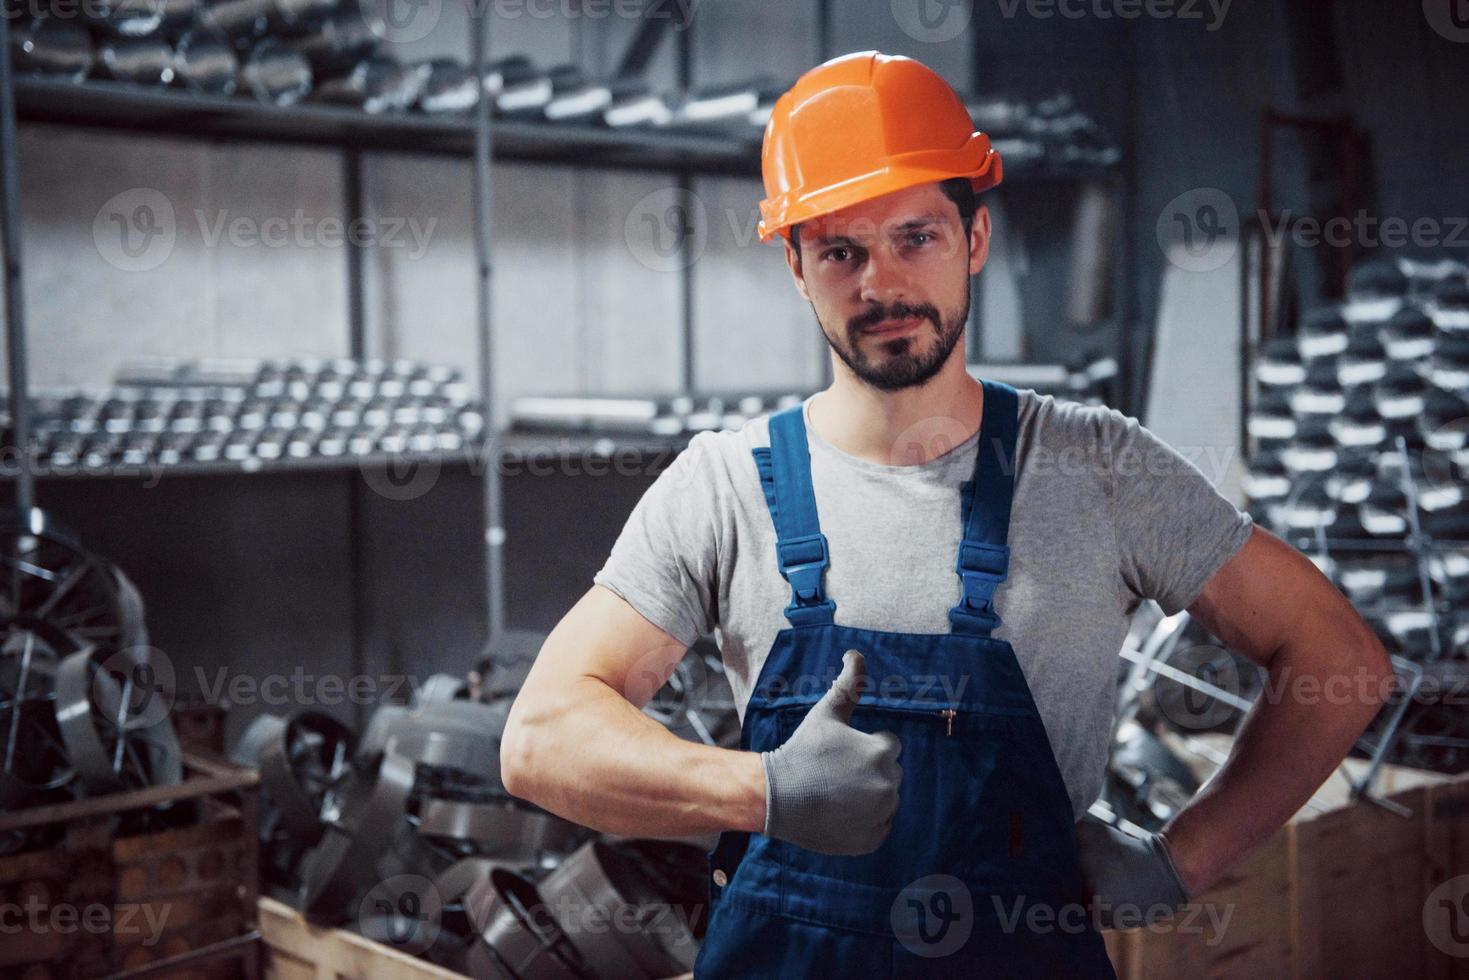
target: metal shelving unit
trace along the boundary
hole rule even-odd
[[[99,82],[74,83],[12,76],[8,18],[0,18],[0,210],[5,258],[5,328],[11,425],[17,447],[30,447],[30,409],[18,181],[17,122],[52,123],[211,140],[248,140],[341,148],[348,224],[365,214],[361,155],[375,151],[448,153],[473,157],[479,358],[484,405],[493,406],[491,295],[491,165],[495,156],[488,99],[481,99],[472,117],[451,120],[416,116],[376,116],[337,107],[264,105],[241,98],[211,98],[182,92]],[[352,537],[355,542],[363,509],[359,494],[366,492],[350,471],[406,462],[427,462],[433,455],[343,457],[272,462],[188,464],[166,467],[164,473],[242,475],[266,472],[341,471],[349,473]],[[540,160],[559,156],[610,165],[634,165],[641,152],[638,142],[581,132],[575,139],[547,140],[530,128],[507,122],[510,129],[505,151],[507,157]],[[503,528],[498,466],[483,467],[485,527],[487,637],[492,642],[504,631]],[[349,354],[356,359],[365,356],[362,249],[354,245],[347,250]],[[36,470],[28,450],[16,453],[14,500],[18,513],[29,514],[35,505]],[[485,6],[471,9],[471,61],[482,78],[487,69],[490,25]],[[351,555],[354,609],[366,603],[360,553]],[[724,148],[710,142],[696,158],[715,166]],[[701,148],[696,142],[668,148],[669,159]],[[357,669],[364,666],[362,635],[353,638]],[[99,476],[82,468],[63,476],[86,479]]]
[[[491,307],[493,161],[506,160],[605,168],[667,171],[688,187],[694,175],[759,176],[759,136],[744,138],[719,131],[627,129],[491,118],[490,100],[481,98],[472,114],[449,117],[408,114],[375,115],[344,107],[310,104],[276,106],[251,100],[93,80],[77,83],[11,74],[8,22],[0,18],[0,218],[4,226],[6,324],[11,419],[17,445],[30,445],[30,415],[18,184],[17,123],[60,125],[216,142],[243,141],[340,149],[347,224],[366,214],[362,161],[367,152],[400,152],[468,158],[473,162],[478,356],[484,405],[494,406]],[[550,440],[494,433],[491,415],[491,449],[475,459],[466,454],[412,454],[174,464],[160,469],[112,467],[106,473],[84,467],[39,472],[27,453],[18,453],[19,465],[0,479],[13,483],[16,508],[27,513],[34,506],[36,478],[67,480],[130,479],[151,475],[224,477],[274,473],[342,473],[349,482],[349,520],[354,541],[363,516],[361,471],[401,464],[468,466],[483,478],[487,639],[495,641],[505,624],[504,543],[500,467],[487,462],[607,455],[615,451],[658,455],[682,448],[668,440]],[[365,357],[363,247],[352,244],[347,251],[349,356]],[[471,8],[470,64],[486,74],[490,41],[489,7]],[[359,553],[350,557],[355,610],[368,603]],[[685,88],[691,83],[691,48],[685,33],[678,35],[680,75]],[[686,347],[691,347],[691,295],[686,282],[684,301]],[[692,383],[692,351],[685,356],[685,385]],[[646,57],[653,42],[646,34],[638,50]],[[361,668],[363,637],[353,638]],[[630,49],[626,65],[636,69],[636,51]]]
[[[212,142],[243,141],[328,148],[341,151],[346,223],[366,215],[363,158],[367,153],[388,152],[449,156],[473,161],[478,357],[484,404],[493,410],[491,302],[492,268],[492,167],[495,160],[666,172],[688,190],[696,176],[759,177],[761,133],[742,134],[719,130],[628,128],[491,118],[490,100],[482,98],[470,115],[370,114],[344,107],[308,103],[277,107],[248,99],[92,80],[81,83],[10,74],[8,24],[0,21],[0,171],[4,171],[0,219],[4,226],[7,349],[11,416],[17,444],[29,445],[30,426],[17,181],[17,124],[57,125]],[[463,454],[413,454],[175,464],[161,468],[47,471],[22,452],[18,468],[0,478],[14,483],[15,505],[26,512],[34,505],[35,480],[131,479],[140,476],[244,476],[267,473],[338,472],[351,482],[349,520],[355,538],[363,510],[361,471],[392,464],[463,465],[471,462],[484,487],[487,634],[491,642],[504,630],[503,527],[500,467],[487,462],[635,453],[658,455],[682,449],[680,440],[590,436],[555,440],[496,432],[490,415],[491,449],[472,460]],[[364,247],[350,244],[346,253],[349,355],[365,358]],[[1116,171],[1037,160],[1006,169],[1009,181],[1069,181],[1112,174]],[[471,9],[470,63],[485,73],[490,41],[489,7]],[[630,44],[619,73],[637,72],[657,45],[658,26],[650,23]],[[684,387],[692,389],[694,377],[691,276],[684,276]],[[679,80],[686,90],[692,83],[692,47],[686,31],[675,34]],[[830,54],[831,12],[826,1],[818,4],[819,56]],[[353,595],[366,602],[357,555],[352,556]]]

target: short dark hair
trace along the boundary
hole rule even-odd
[[[955,204],[959,214],[965,238],[969,238],[973,219],[978,207],[978,200],[969,177],[957,177],[939,181],[939,189]],[[789,227],[789,239],[800,261],[801,255],[799,233],[801,222]]]

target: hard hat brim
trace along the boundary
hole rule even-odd
[[[886,194],[925,184],[968,176],[976,193],[996,186],[1002,180],[1002,163],[999,153],[992,149],[985,135],[976,133],[974,138],[961,150],[935,151],[909,154],[892,159],[886,166],[835,185],[826,186],[804,195],[794,192],[759,203],[762,216],[757,228],[761,243],[766,243],[792,226]],[[973,150],[981,151],[976,161]]]

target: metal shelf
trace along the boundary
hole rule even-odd
[[[1415,552],[1414,542],[1405,537],[1384,537],[1382,538],[1327,538],[1325,544],[1328,552],[1364,553],[1393,552]],[[1319,553],[1320,541],[1309,535],[1290,535],[1286,540],[1299,550],[1311,554]],[[1435,548],[1452,550],[1469,549],[1469,541],[1430,538],[1425,535],[1425,542]]]
[[[75,463],[55,470],[43,463],[33,466],[36,480],[143,480],[179,476],[251,476],[259,474],[344,471],[356,469],[379,469],[391,465],[414,464],[467,465],[476,458],[466,453],[431,453],[391,454],[376,453],[363,455],[295,457],[272,460],[258,458],[204,462],[191,460],[170,464],[132,464],[112,463],[98,468]],[[4,480],[14,480],[14,473],[5,473]]]
[[[474,123],[472,115],[440,116],[413,113],[369,114],[347,107],[302,103],[291,106],[264,104],[245,97],[212,96],[173,89],[97,80],[76,83],[36,76],[14,78],[17,113],[21,121],[207,139],[246,141],[467,157],[474,151]],[[495,159],[617,169],[662,170],[759,177],[761,132],[753,127],[747,137],[720,130],[629,128],[497,118],[493,121]],[[1006,164],[1007,181],[1045,182],[1104,178],[1118,173],[1118,168],[1040,158]]]
[[[178,90],[102,81],[75,83],[39,77],[19,76],[14,79],[17,114],[22,122],[67,124],[94,128],[179,135],[184,137],[267,142],[472,157],[476,130],[472,116],[437,116],[407,113],[374,115],[345,107],[304,103],[291,106],[268,105],[247,98],[202,95]],[[685,170],[746,176],[759,176],[759,132],[746,139],[714,133],[605,127],[496,118],[494,122],[494,158],[600,167]]]
[[[381,469],[406,465],[431,465],[465,467],[475,474],[485,470],[490,455],[481,447],[450,452],[292,457],[272,460],[253,457],[247,460],[185,461],[169,464],[133,464],[111,463],[101,467],[90,467],[79,463],[53,469],[43,462],[32,467],[36,480],[115,480],[148,482],[168,477],[199,476],[217,477]],[[608,458],[614,455],[636,455],[642,457],[675,456],[686,447],[692,436],[665,437],[590,433],[541,434],[516,432],[501,436],[498,457],[502,465],[549,459]],[[15,480],[13,472],[0,473],[0,483]]]
[[[639,454],[643,456],[654,456],[667,453],[675,455],[687,447],[695,433],[670,436],[583,432],[551,433],[511,432],[502,437],[502,458],[521,460],[532,458],[540,459],[553,455],[559,458],[578,457],[609,457],[614,454]]]

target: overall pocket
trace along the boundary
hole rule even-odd
[[[1017,784],[1034,783],[1038,775],[1020,771],[1030,756],[1023,743],[1036,729],[1023,717],[985,713],[942,705],[901,706],[860,703],[852,715],[851,726],[865,732],[890,731],[901,740],[898,762],[903,771],[898,808],[890,833],[875,851],[865,855],[843,856],[820,854],[784,841],[775,841],[770,856],[787,868],[846,881],[887,888],[901,888],[927,874],[950,874],[967,881],[988,879],[1024,854],[1031,811],[1049,796]],[[793,705],[776,709],[779,741],[783,744],[808,713],[809,705]]]

